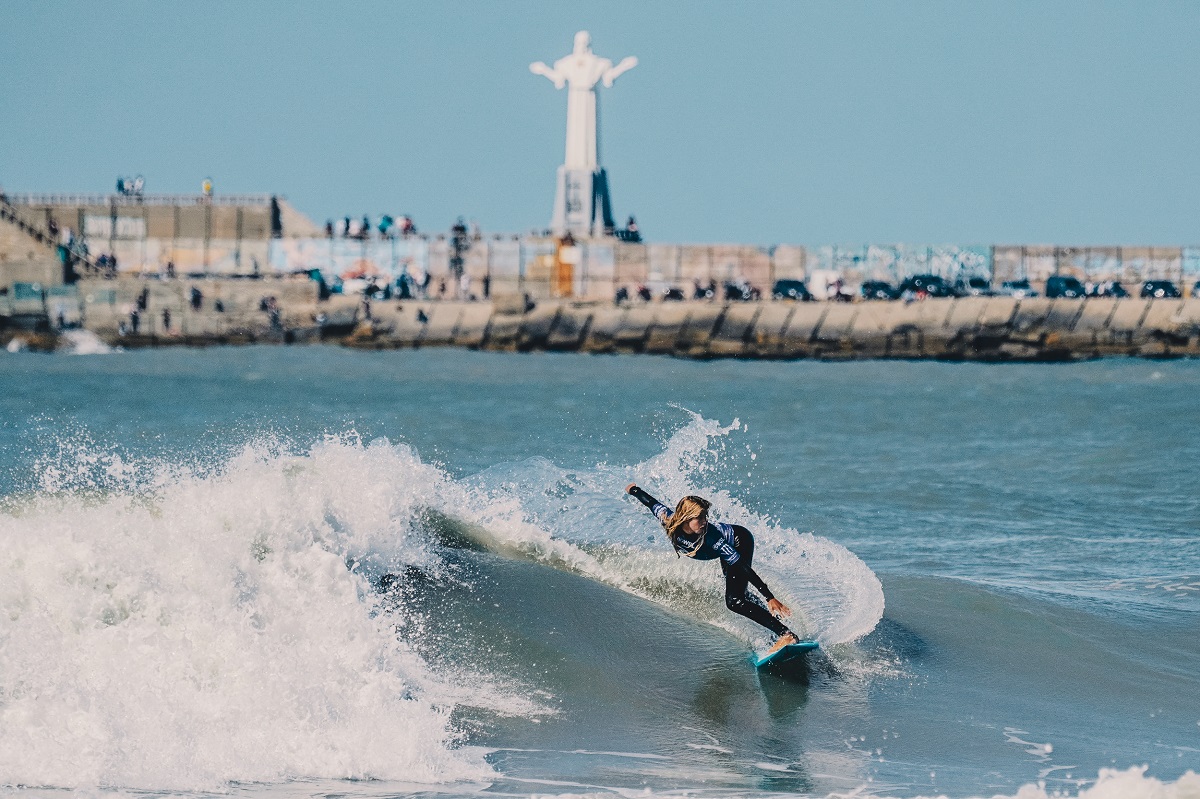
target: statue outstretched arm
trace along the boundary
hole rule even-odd
[[[542,75],[550,79],[554,84],[556,89],[561,89],[565,85],[566,77],[560,72],[539,61],[534,63],[530,64],[530,70],[533,74]]]
[[[625,72],[637,66],[639,60],[635,57],[631,56],[623,59],[620,63],[604,72],[602,76],[603,85],[610,88],[616,78]]]

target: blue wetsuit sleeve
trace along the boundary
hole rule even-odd
[[[628,493],[644,505],[662,522],[670,515],[670,510],[655,498],[639,487],[635,486]]]

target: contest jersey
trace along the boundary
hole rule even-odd
[[[675,545],[679,553],[698,560],[708,560],[720,558],[725,565],[732,566],[742,558],[735,548],[733,525],[709,522],[703,533],[691,534],[682,531],[677,534]],[[670,509],[657,502],[652,508],[653,513],[663,524],[671,514]]]

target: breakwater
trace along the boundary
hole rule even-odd
[[[371,300],[337,295],[321,301],[311,280],[266,280],[144,281],[81,281],[78,308],[47,307],[48,328],[56,328],[56,317],[91,331],[110,344],[129,347],[271,342],[288,343],[325,342],[375,349],[453,346],[493,350],[663,354],[689,358],[834,359],[888,358],[1003,361],[1057,361],[1109,356],[1200,357],[1200,299],[1068,299],[979,297],[883,302],[657,302],[614,305],[603,301],[540,300],[531,304],[511,297],[492,301]]]
[[[386,316],[378,315],[348,341],[355,346],[400,347],[446,344],[504,350],[532,350],[662,354],[689,358],[834,359],[887,358],[1011,361],[1075,360],[1111,355],[1155,357],[1200,356],[1200,300],[1170,300],[962,298],[886,303],[718,303],[696,302],[631,305],[543,303],[523,313],[486,313],[468,306],[422,307],[412,304]],[[414,324],[421,314],[429,321]]]

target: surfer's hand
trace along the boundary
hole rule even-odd
[[[783,618],[789,617],[791,613],[790,609],[777,599],[770,599],[767,603],[768,608],[776,617]]]
[[[626,493],[630,493],[637,487],[635,483],[630,483],[626,488]]]

